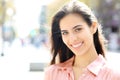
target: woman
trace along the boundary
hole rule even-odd
[[[92,12],[85,4],[78,1],[74,1],[67,4],[59,10],[53,18],[52,25],[52,34],[51,38],[52,44],[52,50],[53,56],[51,61],[51,65],[45,72],[45,80],[120,80],[119,74],[114,72],[113,70],[108,67],[106,62],[104,58],[105,58],[105,40],[101,32],[101,27],[96,18]],[[56,60],[58,60],[59,58],[59,61]]]

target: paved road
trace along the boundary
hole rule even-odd
[[[44,72],[30,72],[30,63],[35,62],[49,62],[50,57],[49,54],[49,50],[43,47],[38,49],[37,49],[32,46],[20,47],[22,46],[13,46],[9,47],[6,47],[5,50],[5,56],[1,57],[0,55],[0,80],[43,80]],[[120,55],[119,53],[109,52],[107,54],[107,58],[110,64],[117,69],[119,69],[120,67],[120,63],[117,64],[118,61],[120,61]]]

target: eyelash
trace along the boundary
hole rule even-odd
[[[67,32],[61,32],[62,35],[67,35],[69,33]]]
[[[75,32],[79,32],[81,29],[82,28],[79,28],[75,29]]]
[[[77,32],[80,32],[82,28],[77,28],[73,31]],[[66,32],[61,32],[62,35],[67,35],[69,33],[65,31]]]

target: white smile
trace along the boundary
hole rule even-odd
[[[76,48],[81,46],[83,43],[81,41],[81,43],[73,45],[71,46],[75,48]]]

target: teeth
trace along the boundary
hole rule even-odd
[[[75,45],[71,45],[76,48],[77,47],[81,46],[83,44],[81,43]]]

